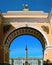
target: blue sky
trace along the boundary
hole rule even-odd
[[[42,58],[43,54],[42,51],[43,49],[41,44],[39,40],[36,38],[32,36],[28,35],[24,35],[20,36],[14,39],[11,44],[10,49],[10,58],[16,58],[21,57],[25,57],[25,50],[27,44],[28,52],[28,57],[31,57]]]
[[[52,0],[0,0],[0,10],[3,12],[5,12],[9,10],[18,10],[16,11],[21,10],[23,10],[23,8],[22,4],[28,4],[29,11],[30,10],[42,10],[46,12],[49,12],[52,5]]]

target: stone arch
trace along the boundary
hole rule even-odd
[[[31,27],[37,30],[43,35],[46,40],[46,44],[47,43],[45,47],[48,47],[49,46],[49,42],[47,37],[45,33],[43,33],[45,32],[36,27],[30,26]]]
[[[43,48],[44,50],[45,48],[45,47],[47,44],[46,40],[41,32],[36,29],[35,29],[31,27],[22,27],[17,29],[16,29],[9,34],[5,41],[4,45],[8,48],[9,48],[12,41],[12,40],[21,35],[31,35],[35,37],[40,41]]]

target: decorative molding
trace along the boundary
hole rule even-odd
[[[40,34],[42,33],[37,30],[33,28],[29,27],[22,27],[17,29],[16,29],[10,33],[6,39],[5,44],[9,49],[11,43],[13,40],[14,39],[19,36],[22,35],[31,35],[35,37],[41,42],[43,48],[44,50],[46,43],[47,45],[46,40],[42,34]]]
[[[48,34],[49,34],[49,27],[44,25],[41,26],[44,31]]]
[[[4,20],[8,23],[13,22],[32,22],[41,23],[39,22],[44,23],[44,22],[48,23],[47,18],[7,18]]]

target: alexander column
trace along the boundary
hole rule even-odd
[[[28,49],[26,44],[26,50],[25,48],[26,54],[25,65],[29,65],[28,60]]]
[[[25,48],[26,52],[26,62],[28,62],[28,53],[27,44],[26,46],[26,50]]]

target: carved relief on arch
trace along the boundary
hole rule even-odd
[[[45,49],[45,46],[47,43],[46,43],[46,40],[42,34],[42,33],[35,29],[30,27],[21,27],[21,28],[16,29],[10,33],[6,39],[5,43],[3,43],[8,46],[9,49],[10,45],[14,38],[15,39],[17,37],[21,35],[31,35],[35,37],[41,42],[42,46]],[[8,44],[8,45],[7,45]]]
[[[49,33],[49,27],[44,25],[42,25],[41,27],[48,35]]]

